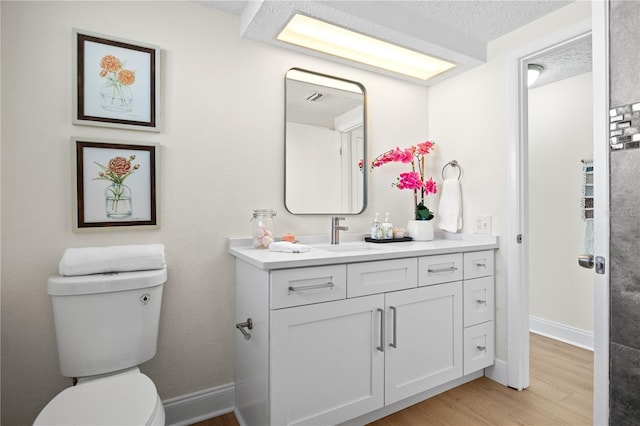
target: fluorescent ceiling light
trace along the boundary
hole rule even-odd
[[[530,86],[534,84],[544,69],[544,67],[540,65],[536,64],[529,64],[528,67],[527,81],[527,85]]]
[[[449,69],[454,68],[455,64],[442,60],[361,34],[296,13],[276,38],[279,40],[318,51],[420,79],[426,80]]]

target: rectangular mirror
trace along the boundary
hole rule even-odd
[[[363,84],[296,68],[285,73],[285,205],[288,211],[294,214],[359,214],[366,208],[366,127],[365,90]]]

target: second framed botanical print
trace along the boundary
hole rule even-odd
[[[107,141],[85,138],[72,138],[72,148],[75,164],[73,178],[74,200],[74,231],[95,228],[134,227],[157,228],[159,224],[157,206],[157,173],[159,169],[159,145],[150,143]]]
[[[159,131],[158,119],[160,102],[160,49],[155,46],[74,29],[73,34],[74,46],[73,51],[75,71],[74,73],[73,124],[123,128],[148,131]]]

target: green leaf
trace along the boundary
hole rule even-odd
[[[423,203],[424,202],[420,202],[417,206],[416,213],[416,220],[429,220],[433,219],[434,216],[430,211]]]

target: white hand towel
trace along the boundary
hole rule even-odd
[[[281,241],[279,242],[274,242],[269,245],[270,251],[278,252],[297,253],[307,252],[312,249],[308,246],[302,244],[287,242],[289,241]]]
[[[444,179],[438,211],[439,222],[438,224],[439,228],[445,231],[456,233],[462,229],[462,200],[460,182],[456,179]]]
[[[59,275],[70,276],[112,272],[122,272],[144,270],[161,269],[165,267],[164,244],[152,244],[150,245],[129,245],[102,247],[70,248],[65,251],[59,264]]]

